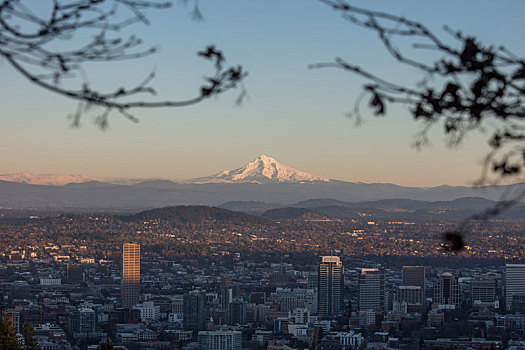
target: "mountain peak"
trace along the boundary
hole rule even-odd
[[[277,162],[275,158],[262,154],[255,160],[258,160],[270,162]]]
[[[278,162],[275,158],[262,154],[257,158],[241,168],[231,170],[227,170],[212,176],[198,179],[194,182],[202,183],[211,182],[222,182],[226,183],[239,182],[264,183],[297,183],[320,182],[328,182],[331,180],[310,174],[294,169]]]

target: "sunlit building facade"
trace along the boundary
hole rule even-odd
[[[131,307],[139,302],[140,290],[140,244],[127,243],[123,245],[123,261],[122,259],[123,266],[122,273],[121,294],[123,307]]]
[[[336,316],[340,314],[343,308],[344,267],[338,256],[323,256],[318,269],[318,305],[320,316]]]

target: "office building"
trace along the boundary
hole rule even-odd
[[[84,275],[83,268],[80,264],[73,263],[69,263],[67,266],[66,277],[66,281],[68,284],[77,283],[82,283],[84,279]]]
[[[424,301],[424,292],[420,286],[400,286],[398,289],[397,300],[401,302],[405,302],[410,305],[423,305]]]
[[[147,301],[140,304],[137,304],[134,308],[140,311],[140,318],[142,322],[151,321],[158,321],[160,317],[161,309],[160,311],[160,306],[156,305],[155,304],[155,303],[151,301]]]
[[[434,288],[434,298],[433,303],[440,309],[455,309],[460,307],[460,288],[456,278],[449,272],[446,272],[439,275],[437,283]]]
[[[234,298],[231,303],[230,303],[228,308],[229,314],[229,323],[232,325],[241,325],[245,323],[246,321],[246,303],[240,298]]]
[[[85,334],[94,333],[96,328],[96,315],[94,310],[90,308],[85,307],[81,307],[70,315],[68,320],[70,329],[72,333],[77,334]]]
[[[221,289],[219,302],[222,309],[227,310],[229,305],[232,301],[233,297],[233,291],[231,287],[227,286],[222,286]]]
[[[79,318],[79,332],[82,333],[93,333],[95,332],[96,320],[96,315],[94,310],[90,308],[82,308],[78,310]]]
[[[515,294],[512,296],[511,311],[514,313],[525,314],[525,294]]]
[[[344,269],[339,257],[335,256],[323,256],[318,268],[318,309],[321,316],[326,317],[337,316],[342,312],[343,306]]]
[[[307,273],[307,289],[313,289],[317,290],[318,288],[319,280],[318,276],[319,278],[318,272],[311,272]]]
[[[123,257],[122,261],[123,265],[121,290],[122,302],[123,307],[131,307],[139,302],[140,290],[140,244],[127,243],[123,245]]]
[[[198,346],[199,350],[241,350],[242,346],[242,335],[241,331],[199,331],[198,334]]]
[[[358,294],[359,310],[362,311],[367,310],[386,311],[386,304],[385,281],[384,273],[382,270],[374,268],[362,268],[361,272],[358,276]]]
[[[472,304],[490,304],[495,302],[496,298],[496,281],[493,279],[476,279],[471,281],[471,296]]]
[[[205,329],[206,313],[205,297],[203,294],[192,292],[188,294],[184,295],[183,302],[183,326],[184,330],[199,332]]]
[[[420,286],[424,291],[425,287],[425,266],[402,266],[402,286]]]
[[[516,295],[525,294],[525,264],[506,264],[505,269],[505,293],[506,309],[511,311],[513,296]]]

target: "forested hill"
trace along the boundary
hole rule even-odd
[[[174,206],[154,209],[140,212],[132,215],[118,217],[124,221],[134,221],[132,222],[155,220],[166,220],[172,223],[178,223],[182,224],[191,223],[199,223],[205,221],[226,221],[233,224],[266,224],[270,222],[267,219],[241,212],[237,212],[215,207],[199,206]]]

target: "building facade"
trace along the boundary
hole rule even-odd
[[[516,295],[525,295],[525,264],[506,264],[505,269],[505,293],[506,309],[511,311],[513,296]]]
[[[127,243],[123,245],[123,261],[121,290],[122,306],[128,308],[133,306],[139,302],[140,290],[140,244]]]
[[[183,302],[183,326],[184,330],[187,330],[197,332],[201,331],[205,329],[206,313],[206,309],[205,298],[203,294],[195,293],[191,293],[184,295]]]
[[[475,304],[481,303],[486,304],[493,303],[496,299],[496,281],[493,279],[476,279],[471,281],[471,295],[472,303]]]
[[[383,271],[375,268],[362,268],[361,272],[358,276],[359,302],[359,311],[365,310],[386,311],[386,306],[385,279]]]
[[[241,350],[242,346],[242,335],[240,331],[199,331],[198,336],[199,350]]]
[[[424,291],[425,287],[425,266],[402,266],[402,280],[403,286],[420,286]]]
[[[323,256],[320,264],[318,268],[318,310],[321,316],[328,316],[330,317],[339,315],[342,311],[343,307],[344,270],[344,268],[338,256]]]
[[[461,307],[460,292],[460,287],[457,280],[451,273],[446,272],[439,275],[437,283],[434,288],[434,298],[433,302],[437,305],[437,308],[444,309],[455,309]]]

